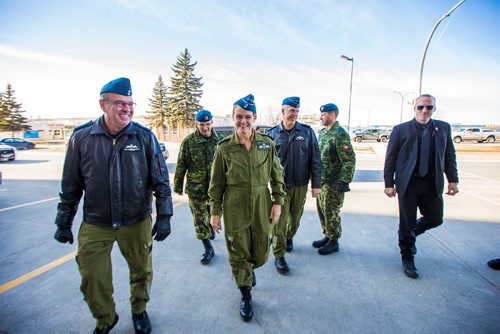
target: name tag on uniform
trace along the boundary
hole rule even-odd
[[[270,143],[264,142],[258,142],[257,145],[257,149],[260,150],[269,150],[271,145]]]
[[[302,136],[298,136],[294,139],[297,141],[303,141],[306,139]]]

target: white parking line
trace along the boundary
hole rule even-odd
[[[60,198],[58,197],[52,197],[54,198],[50,198],[38,201],[22,204],[5,208],[1,208],[0,211],[1,212],[15,209],[31,205],[33,205],[46,202],[56,200]]]
[[[465,174],[465,175],[481,179],[482,180],[495,183],[499,183],[500,185],[500,181],[495,180],[471,173],[463,171],[459,171],[459,174]]]

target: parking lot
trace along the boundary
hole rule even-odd
[[[320,257],[310,243],[322,235],[313,200],[309,194],[301,225],[295,240],[295,250],[286,256],[292,272],[286,276],[276,273],[271,256],[269,263],[256,271],[258,285],[253,289],[255,315],[253,322],[245,323],[239,319],[239,294],[232,279],[223,238],[219,235],[214,242],[216,256],[210,266],[199,265],[199,257],[203,250],[201,243],[196,240],[186,197],[174,196],[174,216],[172,220],[172,235],[162,243],[154,243],[153,255],[154,277],[151,302],[147,306],[155,333],[474,333],[500,333],[500,273],[486,266],[487,260],[500,257],[500,159],[499,144],[457,144],[460,181],[460,193],[453,198],[445,195],[445,224],[418,238],[416,264],[422,276],[416,280],[409,279],[402,273],[397,242],[397,200],[386,198],[383,192],[382,170],[386,143],[364,143],[355,144],[357,155],[356,174],[342,212],[343,230],[339,254]],[[90,333],[95,325],[79,290],[80,278],[74,259],[75,245],[59,244],[53,238],[58,191],[64,155],[64,149],[42,147],[28,151],[19,151],[17,161],[0,163],[3,179],[0,189],[0,246],[0,333]],[[120,319],[113,333],[133,333],[129,304],[128,269],[116,246],[112,253],[116,304]],[[167,165],[173,174],[179,144],[166,143],[170,153]],[[81,216],[81,208],[72,231],[76,234]]]

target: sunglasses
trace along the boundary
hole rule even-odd
[[[420,111],[421,111],[425,108],[429,111],[433,110],[434,108],[434,106],[432,105],[424,106],[420,105],[415,108]]]

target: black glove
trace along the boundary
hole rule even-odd
[[[339,187],[339,191],[342,192],[348,192],[350,191],[349,184],[350,183],[344,182],[340,182]]]
[[[168,237],[171,232],[170,220],[170,216],[160,216],[159,218],[158,216],[152,230],[152,235],[155,239],[153,240],[162,241]]]
[[[68,242],[71,244],[73,244],[74,238],[73,240],[73,235],[71,229],[71,227],[66,227],[58,226],[54,236],[54,238],[58,241],[62,243],[66,243]]]

